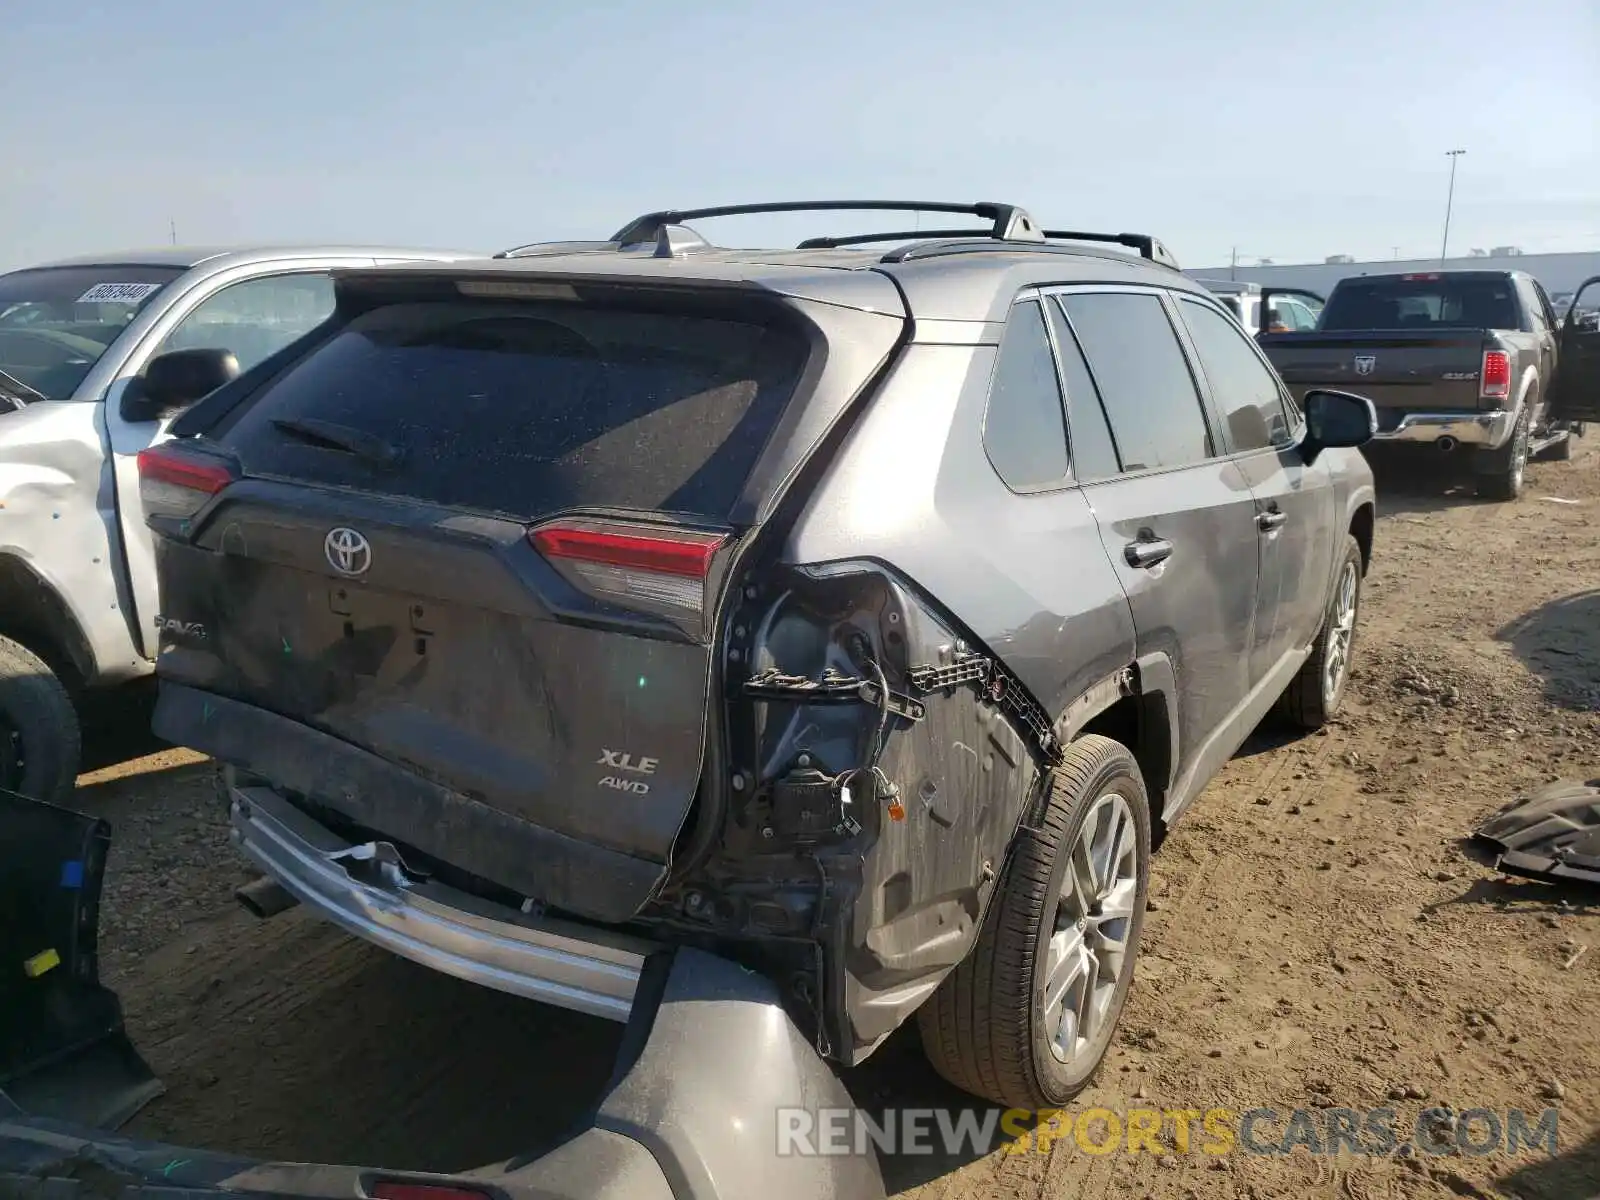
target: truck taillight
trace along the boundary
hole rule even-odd
[[[1484,353],[1480,378],[1481,382],[1480,393],[1483,398],[1504,398],[1508,396],[1510,385],[1510,365],[1508,352],[1490,349]]]
[[[528,536],[534,548],[574,586],[595,598],[637,610],[698,623],[706,615],[708,577],[715,552],[727,542],[727,534],[668,528],[627,522],[562,521],[530,529]]]
[[[193,516],[207,501],[234,481],[236,476],[229,464],[213,457],[183,450],[170,442],[141,450],[137,457],[141,499],[146,516],[185,518]]]

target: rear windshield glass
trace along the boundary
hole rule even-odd
[[[585,505],[671,512],[710,518],[727,517],[806,365],[806,344],[789,331],[729,320],[560,305],[449,302],[392,305],[364,314],[274,382],[217,437],[238,454],[245,472],[401,495],[443,505],[527,518]],[[357,448],[355,452],[328,443],[321,434]]]
[[[1449,326],[1509,330],[1521,327],[1512,281],[1493,279],[1451,279],[1447,277],[1433,280],[1377,280],[1370,282],[1342,282],[1333,292],[1317,326],[1324,331],[1445,327]]]

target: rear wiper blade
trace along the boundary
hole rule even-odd
[[[282,432],[308,444],[349,453],[383,466],[393,466],[401,459],[401,452],[398,447],[374,435],[350,427],[311,418],[273,418],[269,423]]]

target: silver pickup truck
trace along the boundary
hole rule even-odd
[[[327,245],[298,247],[143,250],[72,259],[0,274],[0,788],[53,801],[69,796],[80,765],[80,706],[93,693],[148,678],[153,673],[159,612],[151,534],[145,523],[135,462],[138,452],[164,437],[170,418],[212,387],[260,364],[326,319],[334,308],[330,270],[420,259],[451,261],[472,256],[461,252]]]
[[[1313,331],[1260,334],[1258,341],[1297,398],[1318,388],[1346,389],[1368,396],[1377,408],[1380,427],[1368,451],[1410,445],[1471,454],[1480,496],[1511,501],[1522,493],[1525,464],[1533,454],[1565,459],[1585,420],[1597,419],[1600,383],[1593,347],[1596,331],[1575,317],[1582,303],[1600,296],[1600,278],[1586,282],[1562,318],[1536,279],[1521,271],[1493,270],[1371,275],[1346,278],[1335,286]]]

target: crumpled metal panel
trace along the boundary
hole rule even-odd
[[[1550,784],[1502,809],[1476,832],[1475,840],[1499,852],[1498,868],[1509,873],[1554,881],[1579,881],[1600,885],[1600,777],[1582,782],[1567,781]]]

